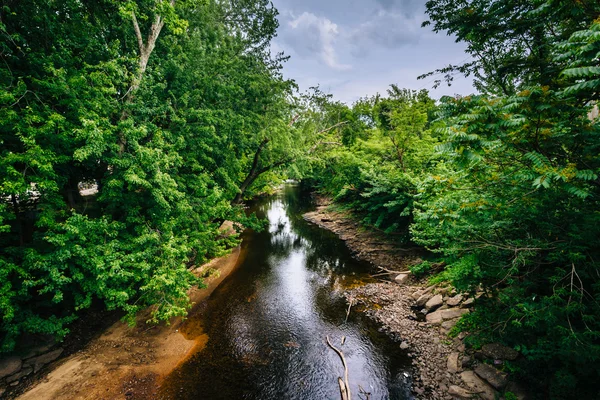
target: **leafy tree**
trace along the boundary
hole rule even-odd
[[[538,391],[540,398],[569,398],[592,397],[597,391],[598,374],[593,365],[600,356],[599,296],[597,226],[599,173],[598,142],[599,126],[587,116],[597,97],[597,22],[592,20],[600,13],[596,2],[541,1],[537,2],[461,2],[429,1],[428,11],[435,30],[448,30],[466,42],[475,60],[455,70],[476,75],[482,95],[443,100],[441,115],[447,125],[440,134],[448,136],[448,141],[438,148],[449,160],[448,170],[423,181],[411,231],[414,240],[443,255],[449,265],[438,279],[450,279],[460,290],[473,291],[482,288],[491,295],[478,300],[476,312],[464,319],[462,327],[478,334],[472,336],[472,341],[501,340],[520,349],[526,358],[522,371],[523,378],[544,389]]]
[[[66,1],[58,3],[38,0],[6,1],[0,12],[1,53],[0,82],[6,89],[0,97],[0,274],[1,350],[10,350],[23,333],[64,335],[79,312],[97,302],[109,309],[125,310],[130,321],[139,309],[152,306],[152,322],[184,314],[190,305],[186,289],[201,283],[191,272],[192,266],[223,253],[233,240],[222,237],[218,229],[222,219],[243,217],[229,205],[237,193],[248,163],[267,126],[283,126],[289,85],[278,73],[283,58],[271,58],[267,47],[277,28],[276,11],[266,0],[201,1]],[[96,181],[99,193],[93,198],[80,196],[79,183]]]

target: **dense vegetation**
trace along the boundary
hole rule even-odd
[[[349,107],[316,90],[300,97],[280,73],[285,57],[271,55],[269,45],[277,30],[277,12],[267,0],[2,0],[0,12],[0,214],[0,351],[10,351],[24,334],[64,335],[79,313],[95,304],[125,311],[131,321],[139,310],[152,306],[152,321],[166,321],[188,310],[187,289],[202,282],[190,271],[194,266],[222,253],[235,241],[218,231],[223,220],[252,224],[237,205],[244,198],[269,189],[283,171],[328,194],[360,216],[365,224],[428,249],[446,265],[430,279],[449,283],[464,292],[484,291],[473,312],[458,327],[470,332],[473,346],[496,339],[520,350],[526,361],[506,366],[533,384],[541,398],[591,398],[598,393],[600,349],[600,124],[588,115],[600,98],[600,4],[595,0],[428,0],[428,24],[437,32],[449,32],[467,44],[472,61],[425,74],[451,82],[456,74],[474,76],[479,95],[432,100],[426,91],[405,90],[392,85],[387,94],[364,98]],[[97,184],[98,194],[82,197],[80,187]],[[415,266],[415,272],[426,273],[429,263]]]
[[[193,266],[222,253],[232,243],[217,230],[224,219],[244,222],[234,203],[264,185],[271,170],[291,161],[290,142],[295,136],[289,126],[292,104],[289,100],[293,83],[283,80],[279,72],[282,58],[270,56],[269,44],[277,29],[276,10],[265,0],[198,1],[36,0],[1,1],[0,18],[0,83],[3,89],[0,98],[0,270],[1,350],[10,350],[22,334],[64,334],[79,312],[97,302],[109,309],[123,309],[131,319],[139,309],[152,305],[152,320],[168,320],[171,316],[184,315],[189,305],[186,290],[200,281],[189,271]],[[81,197],[80,184],[98,184],[97,196]]]
[[[463,65],[451,65],[429,74],[451,82],[456,73],[474,76],[479,95],[443,99],[436,105],[426,94],[400,90],[393,85],[387,96],[364,99],[343,111],[352,115],[344,129],[351,129],[354,120],[364,125],[341,146],[331,150],[305,168],[311,184],[357,212],[365,223],[430,249],[447,267],[430,278],[436,282],[449,282],[463,292],[485,291],[476,304],[476,311],[464,318],[459,327],[473,334],[468,338],[474,346],[497,339],[520,350],[526,360],[507,366],[529,383],[540,398],[596,398],[600,390],[600,270],[597,265],[600,258],[600,124],[589,115],[600,96],[600,5],[597,1],[439,0],[427,2],[428,24],[437,32],[450,32],[466,44],[473,60]],[[432,263],[426,262],[413,268],[416,273],[425,273]],[[334,116],[341,114],[333,105],[322,113]]]

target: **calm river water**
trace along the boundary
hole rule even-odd
[[[343,242],[334,235],[303,220],[302,214],[311,209],[310,200],[293,185],[287,185],[276,195],[256,202],[251,206],[257,215],[268,219],[269,227],[261,233],[249,232],[244,239],[245,256],[241,260],[238,269],[229,276],[202,307],[200,321],[189,321],[201,325],[208,338],[207,345],[167,377],[162,387],[161,397],[173,399],[303,399],[341,399],[336,378],[343,375],[343,367],[337,354],[326,345],[326,336],[345,353],[349,369],[349,379],[354,399],[374,399],[410,399],[409,361],[394,343],[380,333],[358,313],[352,313],[346,322],[346,306],[341,296],[342,290],[368,278],[368,266],[354,260]],[[341,346],[342,336],[347,339]]]

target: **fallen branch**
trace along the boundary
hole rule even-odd
[[[333,346],[330,341],[328,336],[326,336],[326,340],[329,347],[331,348],[337,353],[341,360],[344,368],[344,380],[338,377],[338,382],[340,386],[341,400],[351,400],[351,393],[348,378],[348,369],[347,365],[346,360],[342,351]]]
[[[351,310],[351,308],[354,304],[354,300],[352,298],[349,303],[347,311],[346,316],[344,323],[347,323],[348,318]],[[345,336],[342,340],[342,345],[344,344],[345,338]]]

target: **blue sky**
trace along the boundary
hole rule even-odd
[[[470,59],[464,52],[464,46],[445,34],[436,34],[429,28],[421,28],[421,24],[426,18],[424,0],[272,0],[279,13],[280,28],[272,46],[274,52],[283,51],[292,58],[284,66],[284,75],[296,81],[302,90],[319,84],[323,90],[333,94],[335,99],[350,103],[363,96],[383,93],[390,84],[395,83],[401,87],[413,89],[428,88],[432,97],[459,94],[466,95],[474,92],[470,79],[458,76],[451,87],[444,85],[432,90],[432,79],[417,80],[417,76],[452,63],[460,63]]]

